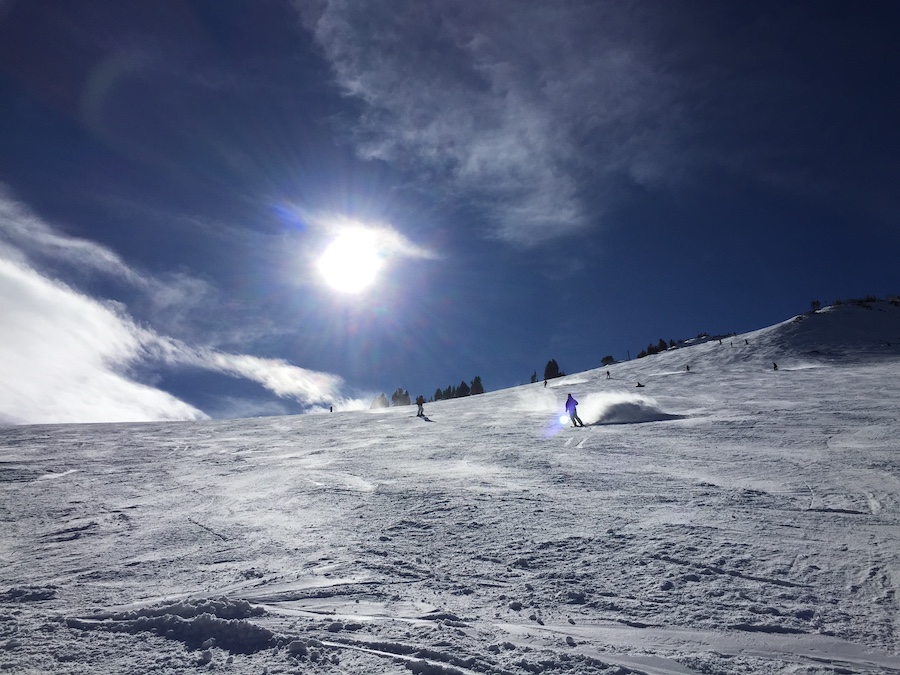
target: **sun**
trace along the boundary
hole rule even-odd
[[[379,251],[374,233],[359,229],[353,229],[342,233],[328,245],[318,261],[318,269],[324,281],[333,289],[347,294],[357,294],[370,287],[376,280],[383,266],[383,260]]]

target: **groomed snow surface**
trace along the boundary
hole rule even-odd
[[[417,419],[415,406],[375,411],[245,420],[146,424],[25,426],[0,428],[0,671],[20,673],[388,673],[516,675],[534,673],[900,673],[900,622],[896,590],[900,572],[900,308],[880,302],[831,308],[745,335],[708,340],[624,364],[550,381],[426,406],[427,420]],[[577,397],[584,429],[559,424],[567,392]]]

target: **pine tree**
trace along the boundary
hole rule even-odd
[[[473,395],[484,394],[484,388],[482,384],[480,376],[476,376],[471,383],[471,394]]]
[[[401,387],[396,390],[392,395],[391,400],[394,406],[410,405],[411,401],[408,391],[404,391]]]
[[[555,378],[560,377],[560,370],[558,365],[555,359],[551,359],[545,367],[544,374],[544,379],[547,380]]]
[[[469,385],[464,381],[462,381],[457,389],[456,397],[462,397],[469,396],[471,392]]]

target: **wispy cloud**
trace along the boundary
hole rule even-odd
[[[221,373],[255,382],[278,397],[293,400],[307,408],[354,407],[359,403],[342,396],[343,380],[338,376],[297,367],[283,360],[229,353],[209,347],[192,345],[136,323],[121,304],[94,298],[52,276],[50,260],[62,265],[97,271],[164,297],[158,301],[178,304],[183,288],[191,286],[190,276],[169,285],[131,268],[111,251],[96,243],[67,236],[53,229],[22,205],[0,197],[0,314],[5,318],[0,324],[0,423],[134,421],[206,418],[206,413],[164,391],[136,380],[133,374],[137,368],[192,368]],[[37,270],[31,259],[44,258],[44,266]]]
[[[398,258],[428,260],[434,260],[440,257],[436,252],[414,243],[388,223],[370,221],[362,222],[343,214],[311,211],[294,205],[298,217],[311,227],[322,237],[332,238],[358,230],[363,230],[370,236],[380,255],[387,258]]]
[[[679,116],[674,94],[676,83],[656,66],[640,40],[623,40],[624,26],[638,21],[624,8],[577,3],[510,2],[480,3],[432,2],[390,7],[331,0],[313,3],[297,0],[301,16],[331,60],[338,81],[349,94],[367,103],[355,135],[361,155],[402,164],[431,182],[441,182],[451,199],[466,199],[486,212],[496,237],[523,246],[574,233],[596,223],[603,214],[587,211],[579,176],[623,175],[639,183],[664,177],[673,162],[672,134]]]
[[[87,239],[68,235],[55,229],[17,201],[0,184],[0,255],[13,259],[25,261],[37,271],[66,279],[82,279],[93,274],[98,274],[136,292],[139,303],[146,306],[156,322],[169,327],[185,324],[189,316],[203,306],[214,302],[218,295],[216,289],[207,281],[180,271],[172,271],[156,276],[142,272],[127,264],[113,250]]]
[[[137,286],[149,286],[149,279],[131,269],[111,250],[88,240],[63,234],[56,231],[22,205],[14,200],[4,188],[0,185],[0,251],[7,255],[40,262],[62,263],[75,268],[101,272]]]
[[[486,215],[496,237],[525,247],[604,224],[616,207],[623,183],[664,190],[696,186],[710,171],[795,196],[837,203],[848,200],[882,217],[896,214],[894,128],[884,122],[897,107],[892,87],[870,84],[890,81],[895,45],[888,28],[894,17],[883,7],[836,13],[832,11],[754,3],[588,2],[581,0],[498,0],[486,3],[437,0],[407,4],[350,2],[346,0],[293,0],[304,25],[316,37],[343,91],[363,104],[353,135],[359,154],[404,168],[450,200],[474,205]]]
[[[308,406],[326,406],[330,403],[344,403],[343,397],[339,393],[344,383],[342,377],[295,366],[281,359],[263,358],[249,355],[231,354],[204,347],[194,347],[177,340],[158,336],[151,332],[144,331],[141,338],[145,353],[156,361],[170,365],[191,367],[218,372],[256,382],[277,396],[292,399]]]

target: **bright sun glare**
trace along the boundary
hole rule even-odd
[[[318,261],[318,268],[325,282],[335,290],[347,293],[359,293],[373,284],[383,266],[383,262],[378,250],[376,239],[373,233],[358,229],[343,233],[330,243]]]

